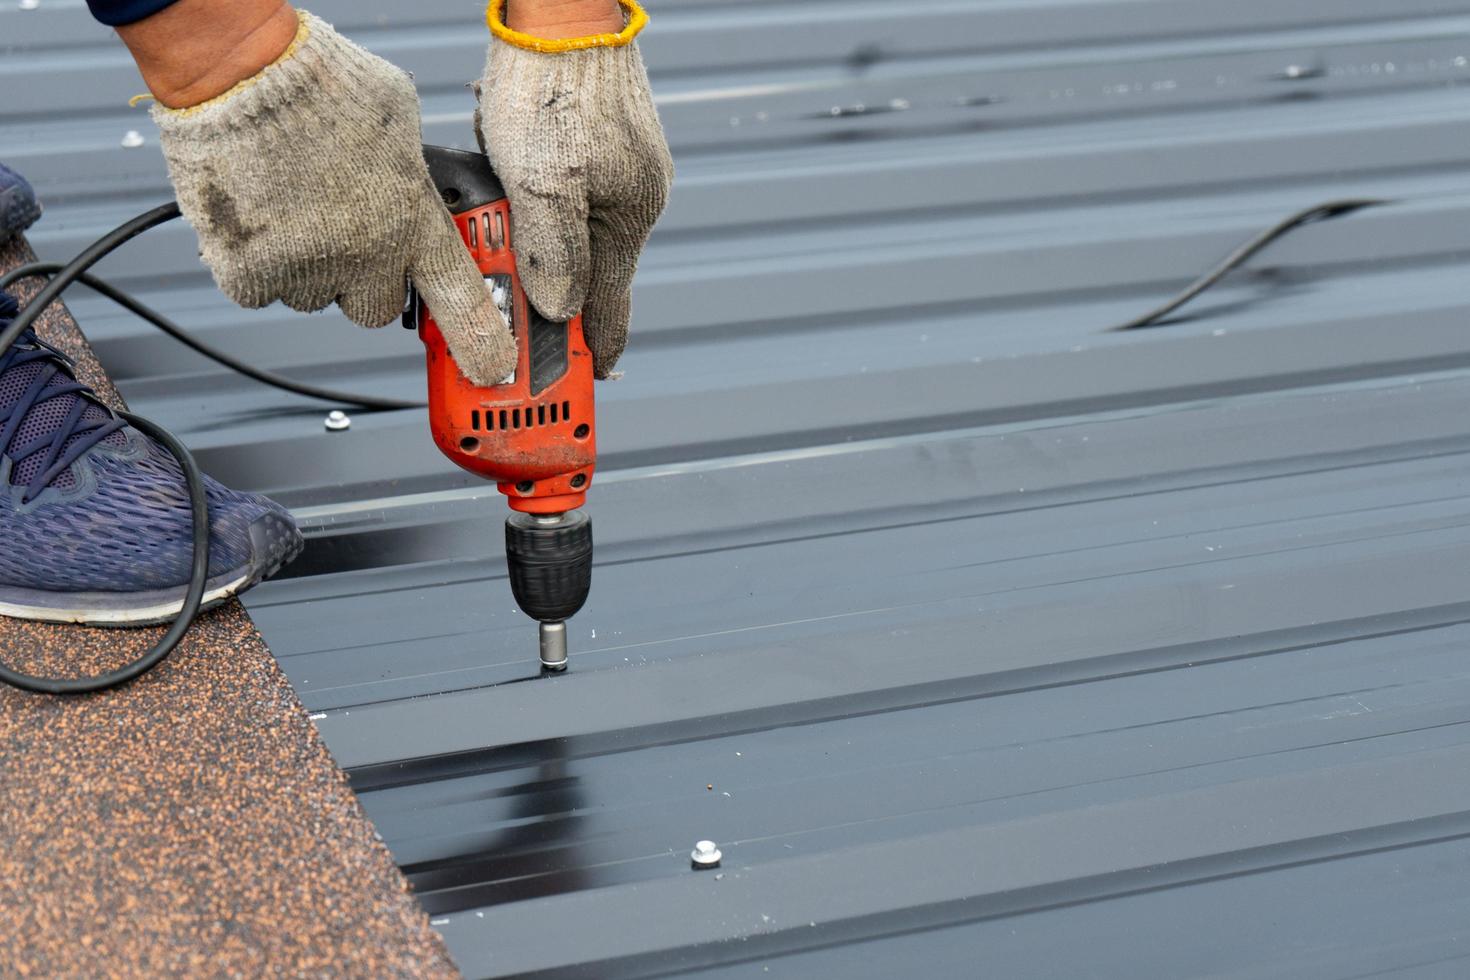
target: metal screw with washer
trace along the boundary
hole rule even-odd
[[[691,863],[695,869],[705,869],[718,867],[721,861],[722,853],[714,842],[707,840],[701,840],[696,844],[694,849],[691,853]]]
[[[324,423],[326,430],[331,431],[344,431],[349,429],[351,425],[351,419],[347,414],[339,410],[333,410],[327,416]]]

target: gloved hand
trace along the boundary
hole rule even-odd
[[[666,202],[674,168],[653,103],[645,68],[633,39],[648,18],[633,0],[619,0],[630,16],[622,33],[558,40],[541,39],[509,30],[502,21],[503,0],[491,0],[487,16],[493,35],[480,84],[476,126],[486,152],[509,197],[518,270],[529,299],[546,318],[563,322],[580,311],[597,378],[606,378],[626,346],[630,312],[630,287],[641,251]]]
[[[296,310],[314,311],[336,302],[351,321],[378,328],[397,318],[405,306],[406,276],[411,277],[442,331],[457,362],[471,382],[497,384],[514,368],[516,352],[513,338],[431,182],[422,154],[418,98],[407,74],[343,38],[323,21],[301,10],[297,38],[276,62],[217,98],[182,110],[155,105],[152,112],[182,212],[198,233],[202,258],[227,296],[242,307],[262,307],[278,299]]]

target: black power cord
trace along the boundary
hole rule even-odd
[[[1317,205],[1291,215],[1239,246],[1215,267],[1203,275],[1166,303],[1128,322],[1110,329],[1117,331],[1134,329],[1158,325],[1158,321],[1186,304],[1215,285],[1269,244],[1295,229],[1307,224],[1347,214],[1363,208],[1390,203],[1383,199],[1344,199]]]
[[[69,262],[65,264],[54,278],[50,280],[5,329],[0,330],[0,351],[8,350],[18,338],[61,293],[79,276],[102,258],[144,231],[178,217],[180,213],[177,202],[170,202],[140,214],[100,237]]]
[[[180,216],[178,204],[171,202],[134,217],[98,239],[67,264],[31,263],[0,277],[0,290],[22,277],[55,274],[0,335],[0,354],[5,351],[70,284],[80,281],[217,363],[262,383],[294,393],[374,410],[423,408],[423,403],[358,395],[306,384],[244,363],[193,337],[173,322],[120,289],[87,272],[91,266],[124,243],[151,228]],[[199,612],[209,569],[209,517],[202,476],[189,451],[171,433],[146,419],[127,412],[118,415],[165,446],[179,463],[185,479],[192,511],[193,551],[191,577],[182,607],[165,635],[149,652],[122,668],[88,678],[64,679],[32,677],[0,665],[0,681],[27,691],[51,694],[72,694],[102,691],[131,681],[159,664],[175,649]],[[1209,289],[1272,242],[1302,225],[1388,202],[1374,199],[1347,199],[1325,203],[1297,212],[1242,244],[1216,266],[1163,305],[1111,330],[1126,330],[1151,326]]]
[[[75,280],[113,301],[197,352],[231,370],[264,384],[296,394],[371,410],[391,410],[425,408],[425,402],[382,398],[340,391],[301,382],[248,364],[196,338],[171,320],[118,287],[89,273],[83,272]],[[61,272],[63,266],[58,263],[36,262],[18,267],[0,279],[0,291],[17,279]]]

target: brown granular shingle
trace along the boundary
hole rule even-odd
[[[457,975],[447,954],[244,609],[235,602],[201,617],[172,658],[139,681],[113,692],[63,700],[0,687],[0,974],[25,976],[294,976],[437,977]],[[129,661],[160,635],[160,630],[100,630],[24,623],[0,617],[0,653],[12,666],[35,673],[86,674]],[[58,304],[40,323],[41,334],[77,358],[80,376],[116,405],[117,397],[69,315]],[[29,249],[20,241],[0,248],[0,271],[30,259]]]

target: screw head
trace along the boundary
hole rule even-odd
[[[138,130],[128,130],[121,139],[121,145],[125,148],[135,148],[143,146],[145,142],[143,135]]]
[[[694,849],[691,853],[691,863],[697,869],[702,869],[718,867],[721,861],[722,853],[714,842],[707,840],[697,842]]]
[[[38,9],[40,5],[40,0],[19,0],[18,7],[22,10],[31,10]]]
[[[1282,80],[1301,80],[1317,78],[1326,74],[1326,70],[1320,65],[1304,64],[1290,64],[1277,73],[1275,78]]]
[[[326,431],[344,431],[350,428],[351,424],[351,419],[347,414],[339,410],[333,410],[325,418],[324,424]]]

